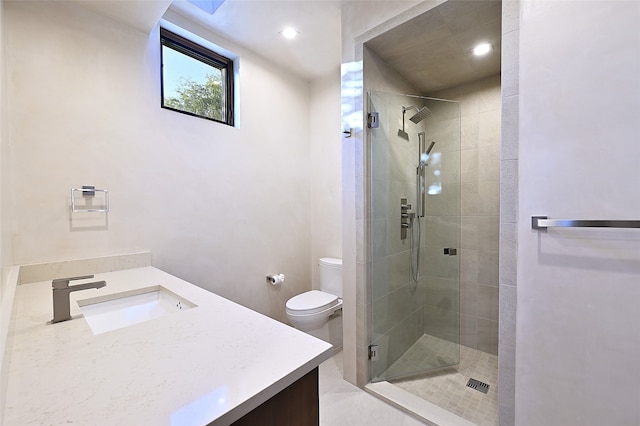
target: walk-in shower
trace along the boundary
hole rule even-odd
[[[491,321],[485,320],[495,314],[488,296],[494,294],[492,283],[496,264],[491,260],[494,237],[492,219],[483,217],[486,213],[476,207],[473,189],[486,185],[479,181],[488,171],[474,169],[482,154],[493,150],[482,132],[470,139],[468,133],[462,150],[462,129],[469,129],[476,118],[488,130],[499,110],[491,109],[491,103],[474,104],[478,91],[489,102],[487,87],[492,87],[490,96],[499,97],[499,80],[476,83],[460,102],[372,91],[368,93],[368,112],[377,112],[377,128],[368,128],[368,251],[369,343],[370,347],[369,390],[389,398],[385,392],[390,388],[404,390],[478,424],[495,425],[497,414],[497,359],[491,341]],[[408,104],[418,111],[424,106],[431,111],[417,123],[405,119]],[[470,379],[486,383],[487,395],[467,386]],[[483,194],[482,202],[492,203],[491,194]],[[461,115],[461,109],[469,114],[470,106],[479,110],[470,115]],[[397,134],[402,125],[407,136]]]
[[[459,303],[459,265],[457,253],[460,232],[460,111],[458,102],[373,91],[369,95],[369,112],[378,112],[379,128],[370,129],[370,223],[371,331],[370,342],[376,354],[370,365],[372,381],[390,380],[423,374],[434,370],[457,365],[459,361],[460,326]],[[403,213],[409,229],[410,238],[401,239]],[[406,122],[405,115],[411,110],[417,111]],[[437,185],[440,191],[429,191]]]
[[[356,162],[356,176],[364,176],[362,203],[356,196],[356,230],[364,229],[363,239],[356,239],[357,259],[364,261],[364,273],[354,278],[365,308],[357,312],[365,317],[360,335],[369,341],[359,341],[356,369],[359,383],[366,377],[368,390],[426,420],[433,419],[422,411],[433,404],[475,424],[497,425],[498,270],[500,123],[500,55],[494,54],[479,60],[468,55],[479,33],[500,51],[502,2],[446,1],[408,20],[393,19],[362,37],[364,99],[357,96],[345,111],[374,112],[376,128],[364,129],[363,162]],[[487,384],[487,395],[467,386],[470,378]],[[392,93],[422,93],[432,98],[400,95]],[[457,103],[433,98],[456,99]]]

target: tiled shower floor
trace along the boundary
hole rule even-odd
[[[460,363],[458,368],[447,368],[436,373],[423,375],[409,379],[395,380],[389,382],[405,390],[480,426],[498,426],[497,412],[498,408],[497,383],[498,369],[497,356],[469,348],[464,346],[460,346]],[[445,349],[444,357],[451,358],[451,343],[429,335],[424,335],[393,364],[390,369],[409,362],[425,362],[425,353],[433,352],[433,348],[438,347]],[[489,392],[485,394],[465,386],[470,378],[474,378],[490,385]]]

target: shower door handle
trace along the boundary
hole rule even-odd
[[[455,248],[444,248],[444,255],[451,256],[456,256],[457,254],[457,249]]]

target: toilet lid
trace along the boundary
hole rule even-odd
[[[322,311],[338,303],[338,296],[317,290],[312,290],[293,297],[287,301],[286,306],[287,310],[291,312],[304,312],[309,314]]]
[[[342,259],[338,258],[330,258],[326,257],[324,258],[320,258],[319,261],[319,265],[333,267],[341,267],[342,265]]]

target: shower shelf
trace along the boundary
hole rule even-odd
[[[550,227],[588,227],[611,228],[640,228],[640,220],[583,220],[561,219],[550,219],[546,216],[531,216],[531,227],[535,230],[545,230]]]

